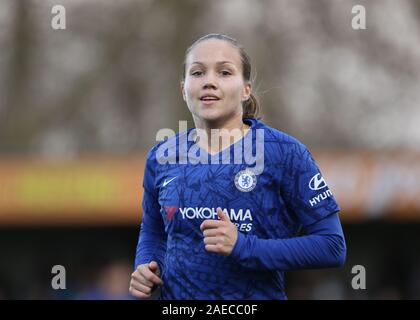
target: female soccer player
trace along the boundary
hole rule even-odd
[[[183,78],[181,82],[182,95],[192,115],[195,127],[182,132],[154,146],[149,152],[146,163],[144,178],[143,216],[135,260],[135,270],[132,274],[129,291],[136,298],[149,298],[160,288],[159,299],[286,299],[283,271],[312,268],[340,267],[345,263],[346,245],[338,215],[340,209],[307,148],[296,139],[255,119],[259,104],[252,94],[250,61],[244,50],[234,39],[222,34],[209,34],[197,40],[186,52]],[[298,236],[302,226],[306,233],[302,236]]]

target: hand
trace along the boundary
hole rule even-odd
[[[237,228],[230,220],[229,216],[222,211],[220,207],[217,208],[217,213],[220,220],[216,220],[208,219],[201,224],[200,229],[203,233],[204,237],[205,249],[209,252],[213,252],[221,254],[227,256],[231,253],[234,247],[237,240],[238,234]]]
[[[132,273],[131,278],[129,290],[130,294],[138,298],[150,298],[152,293],[152,289],[155,285],[159,285],[163,284],[163,283],[160,277],[160,272],[159,267],[156,261],[151,261],[150,263],[142,264],[138,266],[136,270]]]

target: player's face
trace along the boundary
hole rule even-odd
[[[185,80],[181,84],[183,96],[187,104],[190,111],[195,118],[206,121],[215,121],[226,120],[236,116],[242,117],[242,101],[247,100],[250,94],[251,87],[249,83],[244,81],[242,74],[242,64],[240,54],[237,48],[225,41],[217,39],[211,39],[200,43],[193,48],[189,53],[186,60],[186,72]]]

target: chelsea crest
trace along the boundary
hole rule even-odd
[[[257,178],[254,172],[250,169],[246,169],[237,173],[235,177],[235,185],[237,189],[243,192],[249,192],[255,188],[257,182]]]

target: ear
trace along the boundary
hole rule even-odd
[[[186,101],[185,88],[184,83],[185,85],[184,81],[181,81],[180,85],[181,89],[182,97],[183,95],[183,100]]]
[[[247,82],[245,85],[243,90],[242,101],[246,101],[250,98],[252,90],[252,87],[250,82]]]

